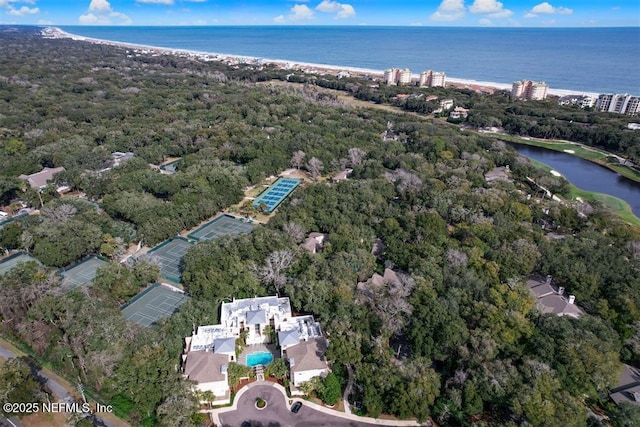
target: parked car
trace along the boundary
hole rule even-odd
[[[291,410],[291,412],[294,413],[298,413],[298,412],[302,407],[303,406],[301,402],[296,402],[292,405]]]

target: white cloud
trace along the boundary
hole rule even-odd
[[[523,16],[526,18],[534,18],[540,15],[549,15],[553,14],[564,15],[570,15],[574,12],[572,9],[560,6],[561,7],[555,7],[546,1],[535,6],[528,12]]]
[[[500,12],[503,8],[503,3],[499,2],[495,0],[475,0],[469,8],[470,12],[476,14],[482,14],[495,13]]]
[[[174,0],[136,0],[137,3],[150,4],[155,4],[172,5],[174,4]]]
[[[459,19],[463,17],[465,13],[465,8],[463,0],[442,0],[441,4],[436,11],[430,17],[431,20],[440,21],[453,21]]]
[[[88,13],[83,15],[79,16],[78,20],[80,24],[87,25],[97,24],[104,25],[113,25],[112,17],[118,21],[117,24],[123,24],[128,25],[132,23],[132,21],[126,14],[113,10],[108,0],[91,0],[88,9]]]
[[[92,0],[89,6],[89,10],[90,12],[101,13],[107,13],[111,12],[111,8],[110,3],[106,0]]]
[[[0,7],[7,9],[6,14],[13,16],[20,17],[27,15],[32,15],[40,13],[40,8],[36,7],[31,8],[27,6],[17,7],[13,5],[19,3],[26,4],[35,5],[36,1],[34,0],[0,0]]]
[[[355,9],[354,9],[352,5],[347,4],[343,4],[341,5],[341,9],[337,14],[337,18],[344,19],[352,17],[356,15]]]
[[[553,14],[554,12],[554,8],[551,4],[547,2],[544,2],[537,5],[532,8],[531,12],[535,14]]]
[[[292,12],[289,16],[290,19],[296,21],[313,19],[315,13],[308,6],[296,4],[291,8],[291,12]]]
[[[513,15],[512,11],[508,9],[505,9],[503,3],[496,0],[474,0],[473,4],[469,8],[469,12],[476,14],[483,14],[487,15],[492,18],[507,18]]]
[[[117,18],[122,20],[122,24],[129,25],[133,22],[132,21],[126,14],[114,11],[109,14],[110,17]]]
[[[92,13],[89,13],[85,15],[81,15],[79,18],[79,23],[85,25],[89,25],[98,23],[98,17]]]
[[[341,4],[337,2],[328,0],[323,0],[315,9],[321,12],[330,13],[334,13],[340,11],[341,7]]]
[[[478,21],[480,25],[486,26],[490,26],[492,25],[492,21],[489,19],[483,18]]]
[[[286,17],[285,19],[284,15],[280,15],[274,18],[273,17],[273,21],[277,23],[284,23],[286,21]]]
[[[35,7],[36,8],[30,8],[26,6],[23,6],[19,9],[17,9],[10,7],[8,14],[15,16],[22,16],[32,14],[36,14],[40,12],[39,8]]]
[[[355,10],[353,6],[349,4],[343,4],[335,1],[327,0],[323,0],[315,9],[320,12],[327,13],[336,13],[336,18],[344,19],[352,17],[356,14]]]

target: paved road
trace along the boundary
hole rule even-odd
[[[249,422],[252,427],[351,427],[371,426],[372,424],[364,423],[334,416],[316,410],[303,403],[303,406],[297,414],[291,413],[290,408],[281,391],[270,385],[259,385],[248,390],[240,396],[237,406],[237,410],[219,414],[221,422],[223,427],[240,427],[244,421]],[[259,396],[267,402],[267,407],[259,411],[255,406],[255,401]]]
[[[24,427],[24,426],[17,418],[13,417],[9,419],[9,420],[2,415],[0,415],[0,427]]]
[[[8,349],[4,347],[0,344],[0,358],[4,359],[8,359],[16,357],[16,356],[13,352]]]
[[[67,400],[68,401],[74,401],[73,397],[66,387],[54,379],[46,375],[44,371],[40,370],[37,373],[43,380],[47,387],[56,398],[61,401]],[[112,427],[118,427],[118,425],[102,417],[93,415],[94,423],[99,426]],[[8,426],[12,427],[15,426],[19,427],[22,426],[18,419],[12,417],[9,422],[8,420],[0,415],[0,427]],[[7,359],[16,357],[16,354],[4,346],[0,342],[0,358]],[[11,422],[13,422],[13,426],[12,426]]]

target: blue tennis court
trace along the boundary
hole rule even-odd
[[[269,187],[256,198],[253,203],[253,205],[257,210],[262,205],[266,206],[263,212],[265,213],[269,213],[276,209],[284,200],[300,183],[300,181],[296,179],[284,178],[279,178]]]

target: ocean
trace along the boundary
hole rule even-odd
[[[62,26],[63,31],[86,37],[152,46],[214,53],[379,70],[395,67],[408,68],[415,74],[428,69],[445,72],[448,77],[508,84],[521,78],[547,82],[550,88],[574,90],[578,93],[583,92],[640,94],[640,27],[614,28],[470,28],[448,27],[351,27],[347,26],[323,27],[318,26],[162,27],[124,27]]]

